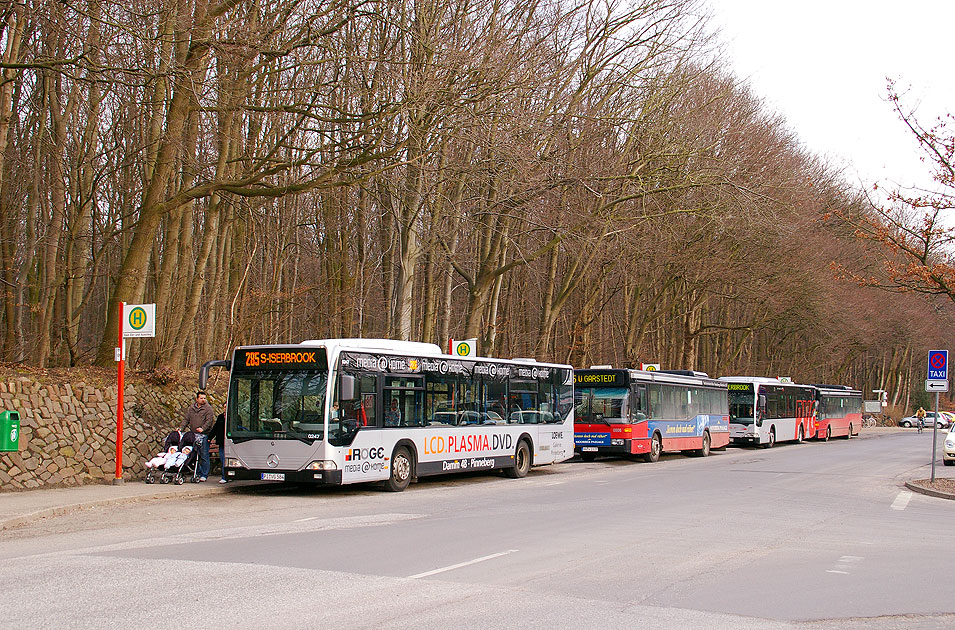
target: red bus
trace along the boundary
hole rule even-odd
[[[663,451],[691,451],[706,457],[712,448],[722,448],[729,444],[729,417],[726,384],[703,373],[685,371],[673,372],[614,369],[608,367],[575,371],[575,445],[584,461],[592,461],[598,454],[642,455],[647,462],[656,462]]]
[[[849,439],[854,435],[858,435],[862,426],[862,414],[863,400],[861,391],[845,386],[816,384],[812,387],[816,387],[817,413],[814,425],[814,438],[825,441],[832,437],[841,436]]]

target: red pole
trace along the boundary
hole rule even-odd
[[[124,302],[119,302],[118,306],[119,310],[119,325],[118,334],[119,350],[118,375],[117,416],[116,445],[116,466],[115,477],[113,481],[114,485],[123,483],[122,464],[123,420],[123,408],[124,404],[123,400],[124,386],[124,365],[125,361],[123,332]]]

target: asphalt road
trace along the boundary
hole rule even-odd
[[[917,435],[914,430],[820,444],[782,445],[770,450],[731,448],[705,459],[673,455],[653,465],[613,459],[535,469],[524,481],[483,474],[428,479],[397,495],[366,487],[296,488],[92,509],[0,534],[0,628],[216,625],[221,628],[384,627],[447,628],[577,628],[581,627],[728,628],[955,628],[950,530],[955,520],[955,503],[907,492],[902,481],[927,475],[932,433]]]

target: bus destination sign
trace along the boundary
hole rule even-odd
[[[297,347],[291,348],[274,348],[255,350],[237,350],[234,365],[241,369],[265,370],[272,369],[326,369],[325,349],[304,349]]]
[[[753,392],[753,383],[728,383],[727,388],[730,391],[736,391]]]
[[[627,385],[626,373],[622,371],[602,371],[598,372],[586,371],[588,372],[577,371],[575,374],[575,385],[580,386],[615,387],[622,387]]]

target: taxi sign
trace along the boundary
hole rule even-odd
[[[930,350],[928,353],[928,366],[927,370],[928,380],[940,381],[943,380],[947,381],[947,350]]]
[[[123,338],[138,338],[155,337],[155,304],[125,304],[123,307]]]

